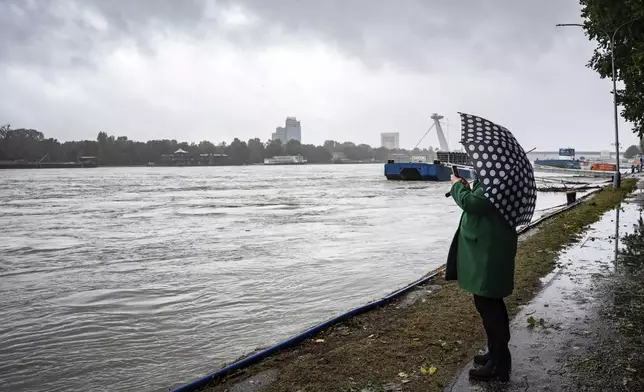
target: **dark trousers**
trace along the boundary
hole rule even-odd
[[[509,356],[509,349],[508,344],[510,339],[509,320],[506,306],[503,299],[497,299],[482,297],[474,294],[474,300],[475,306],[482,319],[488,342],[488,348],[490,355],[490,359],[499,362],[506,360]]]

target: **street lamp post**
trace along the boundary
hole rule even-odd
[[[616,34],[622,27],[642,18],[638,18],[622,24],[615,29],[612,35],[603,30],[600,30],[606,37],[609,40],[611,53],[612,80],[613,86],[613,95],[614,117],[615,138],[616,158],[616,172],[614,176],[614,181],[613,185],[615,189],[619,188],[621,185],[621,180],[619,148],[619,138],[618,109],[616,87],[616,73],[615,66],[614,43]],[[557,24],[556,27],[570,27],[568,26],[585,27],[581,24]]]

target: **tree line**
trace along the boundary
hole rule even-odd
[[[614,60],[616,77],[623,82],[625,88],[617,90],[617,103],[623,107],[621,114],[624,118],[634,124],[633,130],[640,138],[644,137],[644,71],[644,55],[642,51],[642,44],[644,40],[644,5],[641,1],[619,0],[580,0],[584,22],[583,26],[589,39],[597,42],[598,46],[589,62],[588,66],[596,71],[603,78],[612,78],[612,70],[611,46],[614,45]]]
[[[13,129],[8,125],[0,127],[0,161],[12,161],[21,160],[30,161],[71,162],[76,161],[81,156],[97,156],[101,165],[144,165],[150,162],[158,162],[163,154],[171,154],[180,149],[193,154],[227,154],[229,164],[238,165],[261,163],[267,158],[282,155],[303,155],[310,163],[330,163],[339,156],[350,161],[362,161],[385,162],[391,152],[410,153],[406,150],[391,151],[383,147],[374,148],[366,144],[356,144],[352,142],[340,142],[328,140],[321,147],[292,140],[285,144],[278,140],[263,142],[256,137],[246,142],[236,138],[228,144],[224,142],[217,144],[205,140],[198,143],[181,142],[166,139],[143,142],[130,140],[125,136],[113,136],[101,131],[95,140],[69,141],[61,143],[56,138],[46,138],[42,132],[34,129]],[[427,149],[422,150],[416,149],[414,153],[429,153]]]
[[[641,148],[635,145],[632,145],[628,147],[624,153],[624,157],[628,159],[633,158],[638,156],[642,153]]]

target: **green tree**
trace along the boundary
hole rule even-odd
[[[386,162],[389,156],[390,152],[387,148],[383,147],[380,147],[373,150],[373,157],[375,161],[382,162]]]
[[[107,133],[100,131],[97,136],[97,142],[99,143],[99,147],[101,145],[105,145],[107,142],[108,137]]]
[[[216,153],[217,149],[217,148],[212,142],[205,140],[200,142],[198,146],[198,150],[202,153]]]
[[[624,153],[624,157],[628,159],[632,158],[640,154],[641,152],[637,145],[632,145],[628,147]]]
[[[7,134],[11,129],[10,124],[8,124],[0,126],[0,138],[3,139],[4,139]]]
[[[248,141],[248,147],[250,150],[250,163],[263,163],[265,156],[265,145],[261,142],[259,138],[255,138]]]
[[[285,151],[286,155],[303,155],[302,152],[302,146],[300,142],[296,140],[292,139],[287,142],[285,147]]]
[[[323,145],[324,148],[331,152],[336,152],[338,148],[339,144],[339,143],[333,140],[326,140]]]
[[[270,158],[277,156],[284,155],[284,150],[282,145],[282,141],[279,139],[275,139],[277,140],[271,140],[266,143],[265,152],[265,157]]]
[[[301,154],[306,158],[308,162],[313,163],[330,163],[332,156],[331,152],[327,149],[321,146],[307,145],[301,145]]]
[[[588,66],[596,71],[603,78],[611,78],[612,74],[611,59],[611,39],[614,33],[614,48],[616,73],[617,79],[624,83],[624,89],[617,90],[617,101],[623,108],[621,113],[624,118],[634,124],[632,131],[642,137],[644,133],[644,6],[641,1],[625,0],[580,0],[585,29],[589,39],[598,41],[598,46],[589,62]]]
[[[7,160],[37,160],[42,158],[40,144],[44,139],[43,133],[33,129],[26,129],[22,128],[16,129],[11,129],[6,125],[3,129],[2,145],[0,149],[2,152],[0,159]]]
[[[245,142],[241,141],[236,137],[231,144],[226,148],[226,153],[233,164],[237,165],[241,165],[249,163],[250,157],[250,150]]]

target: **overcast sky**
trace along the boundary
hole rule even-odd
[[[286,116],[296,116],[302,123],[302,142],[320,144],[327,139],[379,145],[381,132],[401,132],[401,147],[413,147],[431,124],[430,115],[435,111],[449,118],[451,147],[456,147],[459,131],[458,111],[480,115],[509,128],[527,150],[566,148],[609,150],[614,141],[611,84],[585,67],[594,47],[579,28],[554,28],[556,23],[579,23],[580,6],[573,0],[238,0],[0,0],[0,123],[35,128],[60,140],[94,139],[100,130],[138,140],[169,138],[191,141],[210,140],[215,142],[258,137],[265,141]],[[624,147],[637,142],[627,123],[621,122],[621,142]],[[439,145],[434,132],[422,145]]]

